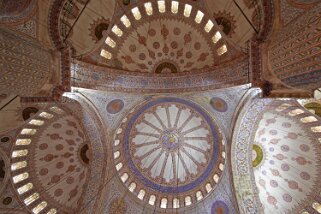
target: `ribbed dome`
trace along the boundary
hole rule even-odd
[[[210,192],[218,181],[221,174],[224,168],[225,157],[224,146],[220,132],[218,127],[205,111],[194,103],[176,98],[161,98],[156,100],[149,102],[136,109],[128,118],[124,119],[123,124],[118,128],[114,143],[114,160],[121,179],[128,187],[130,191],[134,192],[141,199],[156,198],[148,201],[152,205],[156,204],[163,199],[167,200],[159,203],[161,208],[177,208],[190,205],[190,204],[200,200]],[[180,202],[172,203],[175,198]],[[141,190],[144,190],[144,196],[141,196]]]

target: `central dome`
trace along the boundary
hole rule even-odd
[[[128,187],[132,192],[136,192],[138,197],[143,200],[145,197],[146,191],[149,196],[149,202],[152,206],[159,201],[162,206],[162,199],[166,199],[166,208],[171,207],[175,208],[182,207],[182,204],[189,205],[194,201],[200,200],[211,191],[217,182],[224,167],[224,161],[225,155],[222,138],[218,127],[203,109],[191,102],[177,98],[160,98],[147,103],[135,110],[125,119],[118,130],[114,144],[114,160],[121,179]],[[174,203],[167,204],[167,200],[174,200],[172,199],[181,200],[181,206]],[[140,196],[142,189],[144,192],[144,197]],[[185,197],[189,197],[188,201]]]

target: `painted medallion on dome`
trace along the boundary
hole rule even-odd
[[[211,214],[229,214],[229,210],[228,207],[225,202],[218,200],[220,201],[215,201],[212,205],[211,210]]]
[[[106,109],[108,113],[112,114],[116,114],[122,110],[124,106],[124,102],[120,99],[115,99],[111,101],[110,101],[107,105]]]
[[[257,144],[253,144],[252,151],[252,163],[253,167],[256,167],[262,162],[263,158],[263,152],[262,148],[258,145]]]
[[[210,101],[210,105],[212,106],[214,110],[221,112],[226,112],[228,109],[228,104],[221,98],[217,97],[213,97]]]

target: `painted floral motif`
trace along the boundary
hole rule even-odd
[[[150,101],[133,110],[131,114],[116,131],[116,135],[113,148],[115,165],[120,177],[124,183],[130,187],[131,182],[135,182],[137,186],[143,187],[147,194],[159,195],[156,197],[167,197],[172,193],[174,197],[179,191],[183,196],[192,194],[191,191],[197,191],[202,190],[200,186],[208,185],[208,191],[204,191],[200,192],[202,198],[210,192],[219,181],[221,174],[224,169],[225,152],[223,151],[224,145],[218,127],[205,111],[197,105],[189,101],[177,98],[167,97]]]
[[[258,167],[254,169],[254,174],[259,192],[259,197],[263,206],[265,213],[283,213],[292,212],[295,207],[305,199],[307,194],[313,190],[315,184],[318,180],[317,174],[318,170],[317,160],[317,152],[313,147],[307,134],[302,129],[300,121],[296,122],[288,116],[277,115],[271,112],[265,112],[259,126],[259,128],[255,136],[255,143],[262,148],[263,154],[265,161]]]
[[[191,31],[191,26],[183,22],[177,22],[173,20],[162,20],[160,28],[153,27],[160,25],[159,20],[153,20],[149,23],[143,24],[137,28],[137,32],[135,31],[129,34],[127,39],[120,45],[120,48],[114,56],[121,61],[123,66],[122,69],[131,70],[137,70],[141,72],[159,73],[158,65],[164,62],[175,64],[175,72],[189,71],[195,69],[205,69],[207,66],[214,65],[214,58],[213,51],[209,45],[210,40],[204,37],[204,35],[195,30]],[[191,48],[184,48],[187,46],[191,46]]]
[[[134,157],[134,162],[138,169],[142,169],[144,175],[156,182],[161,182],[166,185],[179,185],[193,180],[198,177],[207,166],[210,157],[212,153],[213,148],[211,144],[210,127],[204,122],[202,116],[183,105],[167,103],[141,115],[137,120],[140,121],[135,124],[136,131],[132,131],[131,144],[130,148]]]

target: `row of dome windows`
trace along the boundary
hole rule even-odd
[[[184,198],[185,206],[188,206],[192,204],[192,201],[191,196],[187,196]],[[161,200],[160,207],[163,208],[167,208],[168,199],[166,198],[162,198]],[[148,202],[151,205],[155,205],[156,200],[156,196],[154,195],[150,195]],[[141,200],[143,200],[145,196],[145,192],[146,193],[144,189],[141,189],[138,194],[137,197]],[[136,188],[136,184],[137,183],[133,182],[128,186],[129,191],[133,193]],[[173,200],[173,208],[179,208],[180,206],[179,199],[175,198]],[[197,201],[201,200],[203,197],[203,195],[201,191],[197,191],[195,196],[196,196]],[[124,182],[125,183],[127,181],[129,177],[127,173],[123,173],[123,174],[121,177],[122,182]],[[211,184],[209,183],[207,183],[205,187],[207,192],[208,193],[213,189]],[[215,175],[215,179],[217,183],[219,178],[218,176],[219,175]]]
[[[309,123],[318,121],[318,119],[316,117],[312,116],[307,116],[299,119],[303,123]],[[290,116],[296,116],[304,113],[305,111],[299,108],[292,110],[287,114]],[[283,103],[283,104],[276,108],[277,109],[275,110],[280,112],[292,106],[293,105],[291,105],[287,103]],[[311,131],[313,132],[320,133],[321,131],[321,126],[313,126],[315,127],[311,127]],[[321,143],[321,138],[318,138],[319,142]]]
[[[318,211],[316,212],[321,214],[321,204],[317,202],[313,202],[312,204],[312,208],[316,211]],[[311,214],[307,211],[304,211],[300,214]],[[320,194],[321,196],[321,193]]]
[[[19,150],[14,150],[12,153],[13,162],[11,165],[11,171],[13,172],[18,171],[28,166],[26,159],[18,162],[13,161],[17,158],[24,157],[28,155],[28,149],[21,149]],[[18,185],[19,183],[28,179],[30,174],[27,172],[23,172],[11,178],[13,179],[13,183]],[[33,189],[33,184],[29,182],[29,183],[25,184],[21,186],[18,186],[17,191],[19,195],[23,195]],[[27,197],[23,199],[26,206],[30,205],[34,202],[39,199],[40,195],[36,191]],[[38,214],[46,208],[48,204],[46,201],[42,201],[32,208],[32,212],[35,214]],[[31,139],[25,138],[18,138],[14,144],[19,147],[22,146],[27,146],[31,143]],[[22,135],[33,135],[38,131],[33,128],[23,128],[20,133]],[[36,126],[42,126],[45,121],[38,119],[31,119],[28,124]],[[54,117],[54,115],[50,113],[44,112],[40,112],[39,116],[44,119],[50,119]],[[50,110],[54,112],[60,114],[64,112],[61,109],[57,107],[51,107]],[[47,212],[47,214],[55,214],[58,212],[54,207]]]
[[[128,173],[125,172],[125,174],[124,172],[120,178],[124,184],[127,181],[129,177]],[[141,189],[138,194],[137,197],[141,200],[143,200],[145,196],[145,190]],[[185,206],[188,206],[192,204],[192,201],[191,196],[186,196],[185,199]],[[161,200],[160,207],[163,208],[167,208],[167,198],[162,198]],[[151,195],[148,202],[150,205],[154,205],[156,200],[156,196],[155,195]],[[129,191],[133,192],[136,188],[136,184],[137,183],[133,182],[128,186]],[[179,203],[179,199],[175,198],[173,200],[173,208],[178,208],[180,207]],[[197,201],[201,200],[203,197],[203,195],[201,191],[197,191],[195,196],[196,196]],[[213,188],[212,185],[208,182],[205,186],[205,188],[208,194]],[[123,166],[123,162],[119,162],[116,166],[116,170],[119,171],[121,170]],[[120,156],[120,151],[115,151],[113,155],[114,159],[118,159]],[[215,183],[218,183],[220,177],[216,174],[214,174],[213,179]],[[221,163],[219,164],[219,168],[222,172],[224,169],[224,165],[225,164]],[[115,146],[119,145],[120,141],[118,139],[113,142]],[[123,131],[120,127],[116,132],[119,134]],[[226,155],[224,151],[222,152],[222,156],[224,159]]]
[[[153,14],[153,8],[151,2],[147,2],[143,4],[147,15],[150,16]],[[142,16],[140,11],[138,7],[134,7],[131,11],[133,16],[136,20],[140,20]],[[127,29],[132,25],[129,19],[125,14],[119,19]],[[179,3],[178,1],[171,1],[171,11],[174,15],[178,13]],[[183,13],[185,17],[189,18],[192,10],[192,6],[188,4],[185,4]],[[202,11],[198,10],[194,19],[196,23],[200,24],[204,16],[204,14]],[[158,9],[160,13],[165,13],[166,9],[164,0],[157,1]],[[114,25],[111,30],[116,36],[120,37],[123,35],[123,31],[116,25]],[[213,29],[214,23],[209,19],[205,25],[204,30],[208,33]],[[113,39],[108,36],[105,41],[106,44],[112,48],[116,48],[116,43]],[[221,32],[217,31],[212,38],[212,41],[215,45],[222,37]],[[112,59],[112,54],[108,51],[102,48],[101,52],[101,56],[107,59]],[[227,47],[224,43],[220,48],[217,49],[217,54],[222,55],[227,52]]]

